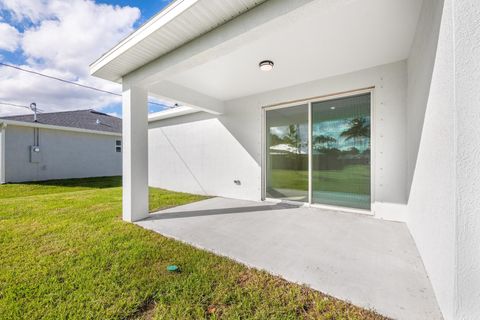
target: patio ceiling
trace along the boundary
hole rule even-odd
[[[264,27],[265,31],[260,36],[256,36],[233,51],[169,77],[168,81],[204,94],[219,100],[228,100],[354,71],[406,59],[410,51],[422,2],[417,0],[319,1],[312,2],[272,22],[276,27],[271,29]],[[272,72],[261,72],[258,67],[259,62],[266,59],[271,60],[276,64]]]
[[[409,54],[422,4],[422,0],[290,0],[260,1],[178,0],[90,66],[92,74],[102,78],[147,87],[150,95],[166,100],[218,114],[223,112],[224,102],[232,99],[346,73],[405,59]],[[275,68],[270,72],[261,72],[257,64],[264,59],[274,60]]]

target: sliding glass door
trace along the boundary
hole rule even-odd
[[[311,103],[312,138],[312,203],[323,204],[364,209],[370,209],[370,94],[369,94]]]
[[[266,114],[266,152],[267,156],[266,163],[267,168],[266,187],[266,193],[267,197],[272,198],[304,202],[308,202],[309,198],[308,191],[308,104],[270,110]]]
[[[329,100],[313,101],[300,105],[266,110],[266,197],[280,199],[370,210],[371,199],[371,164],[370,118],[371,94],[365,94],[345,97]]]

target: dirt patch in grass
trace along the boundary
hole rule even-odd
[[[148,298],[133,315],[127,318],[129,320],[135,320],[133,319],[142,320],[150,320],[154,319],[156,304],[153,298]]]

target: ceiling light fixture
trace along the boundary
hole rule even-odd
[[[264,60],[259,63],[259,66],[260,70],[265,71],[271,71],[273,69],[274,65],[274,63],[270,60]]]

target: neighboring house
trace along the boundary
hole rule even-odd
[[[121,119],[93,110],[79,110],[62,112],[38,114],[36,123],[33,115],[26,115],[12,116],[0,118],[0,183],[35,181],[58,179],[122,175],[122,126]]]
[[[375,217],[406,222],[421,255],[445,319],[480,319],[480,127],[479,123],[480,97],[480,0],[383,0],[351,1],[299,0],[241,1],[177,0],[91,65],[91,74],[123,85],[124,162],[123,173],[123,218],[130,222],[148,217],[148,185],[189,192],[252,200],[295,200],[308,205],[369,214]],[[147,99],[149,95],[185,106],[148,116]]]

